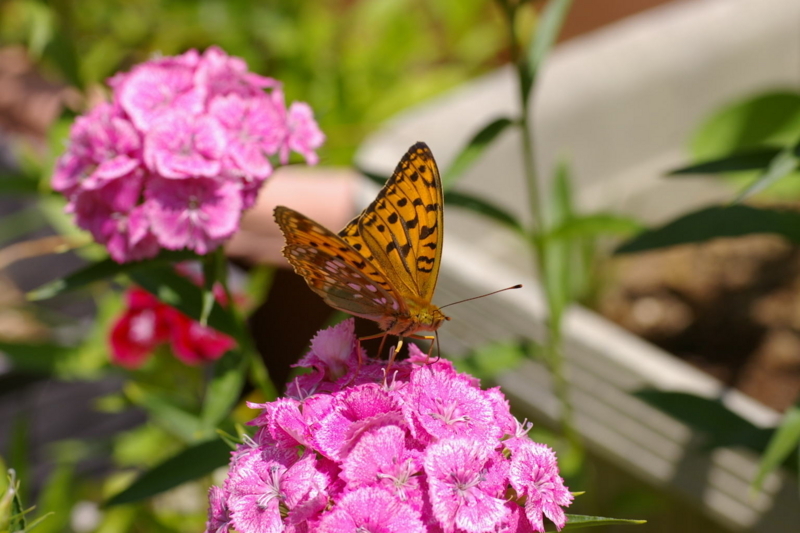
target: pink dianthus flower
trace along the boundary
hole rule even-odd
[[[154,58],[110,79],[113,101],[101,104],[75,120],[70,133],[68,147],[57,163],[52,178],[52,188],[66,196],[77,225],[91,232],[97,242],[106,246],[112,259],[120,263],[154,257],[162,249],[188,249],[204,255],[236,232],[242,212],[254,204],[261,186],[279,164],[287,164],[290,151],[302,155],[310,165],[318,162],[316,151],[325,140],[307,103],[294,102],[287,109],[279,82],[250,72],[242,59],[230,56],[215,46],[201,54],[193,49],[179,56]]]
[[[476,378],[460,373],[446,360],[430,360],[411,344],[409,359],[394,363],[387,377],[385,363],[365,356],[353,332],[352,319],[316,334],[309,352],[298,365],[312,370],[290,384],[288,396],[266,404],[250,405],[264,410],[250,423],[258,428],[254,438],[239,446],[234,454],[224,489],[211,493],[211,516],[221,516],[216,523],[243,533],[259,533],[275,531],[302,532],[521,533],[544,532],[544,516],[550,519],[559,530],[567,523],[563,509],[573,500],[559,475],[554,453],[545,446],[531,441],[527,434],[528,424],[519,422],[510,414],[507,402],[499,389],[482,390]],[[231,522],[225,522],[224,509],[231,509]],[[301,461],[304,469],[295,473]]]

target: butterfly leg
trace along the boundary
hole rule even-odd
[[[434,335],[422,336],[412,335],[411,338],[422,340],[430,340],[431,342],[427,355],[428,359],[429,359],[432,353],[434,344],[434,340],[438,342],[438,337]]]
[[[388,334],[384,332],[376,334],[359,338],[359,341],[370,340],[378,338],[382,338],[381,344],[377,353],[377,357],[380,358],[382,353],[383,348]]]

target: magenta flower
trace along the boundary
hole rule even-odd
[[[290,106],[288,114],[288,136],[287,143],[282,149],[282,154],[281,158],[283,163],[288,160],[289,150],[302,154],[306,159],[309,164],[316,164],[318,160],[315,149],[323,143],[325,138],[315,121],[313,116],[313,112],[307,104],[300,102],[295,102]]]
[[[423,500],[419,474],[422,468],[420,451],[406,448],[407,433],[396,425],[387,425],[364,433],[352,450],[343,461],[341,478],[347,482],[348,487],[355,488],[366,486],[382,486],[397,497],[400,501],[409,502],[420,511]]]
[[[211,178],[189,178],[175,181],[163,178],[153,178],[145,191],[147,213],[151,224],[151,229],[163,247],[175,250],[189,247],[201,254],[208,253],[230,236],[236,231],[241,207],[241,199],[238,185],[228,181],[222,181]]]
[[[213,46],[201,54],[193,50],[178,56],[153,59],[109,79],[114,101],[102,104],[74,121],[67,149],[57,162],[51,186],[69,199],[68,209],[80,227],[91,232],[96,241],[106,246],[112,259],[120,263],[154,257],[162,249],[188,249],[204,255],[221,244],[237,230],[242,212],[255,203],[259,190],[276,165],[287,163],[290,151],[302,154],[311,165],[317,161],[316,151],[325,140],[308,105],[295,102],[287,109],[279,82],[248,72],[245,62]]]
[[[543,515],[550,519],[559,530],[565,525],[566,519],[562,506],[569,506],[574,497],[564,485],[563,479],[559,476],[555,454],[548,446],[528,441],[515,447],[512,457],[509,476],[511,485],[519,495],[526,497],[525,512],[535,531],[544,532]]]
[[[421,368],[412,375],[410,385],[407,389],[408,398],[404,404],[404,411],[414,430],[419,426],[435,440],[457,436],[468,437],[479,441],[483,440],[494,441],[503,436],[503,427],[497,424],[494,408],[490,394],[474,386],[472,376],[468,378],[455,373],[449,363],[442,365],[429,365]],[[416,438],[425,439],[421,434]]]
[[[227,151],[231,166],[237,170],[247,180],[267,178],[272,172],[272,164],[269,157],[276,154],[284,144],[287,127],[279,105],[274,102],[274,98],[245,99],[237,94],[216,97],[210,104],[210,113],[218,121],[226,135]],[[313,159],[306,158],[311,163]]]
[[[155,126],[149,131],[145,140],[144,161],[149,170],[157,175],[168,178],[213,177],[220,175],[222,168],[221,159],[225,153],[226,145],[226,133],[215,117],[204,115],[193,117],[178,113],[174,113],[161,118]]]
[[[506,519],[508,510],[502,497],[505,487],[505,472],[508,468],[501,455],[485,446],[480,440],[459,438],[444,440],[430,446],[426,451],[424,466],[430,488],[429,492],[434,514],[445,531],[451,532],[458,529],[474,533],[493,531],[496,525],[501,523]]]
[[[208,519],[206,523],[206,528],[204,533],[228,533],[231,527],[231,522],[230,513],[227,504],[227,500],[228,496],[222,488],[212,486],[209,492],[209,504]]]
[[[68,150],[58,161],[52,179],[52,185],[55,190],[69,195],[81,188],[96,189],[109,181],[131,173],[138,167],[141,147],[140,135],[134,127],[114,105],[107,103],[98,106],[85,116],[77,118],[72,128]]]
[[[109,83],[114,89],[116,100],[140,131],[147,132],[156,125],[162,116],[181,113],[191,116],[203,112],[207,89],[204,85],[195,83],[194,74],[200,61],[200,56],[196,51],[191,50],[181,56],[155,59],[136,66],[131,72],[115,76]]]
[[[365,487],[345,494],[334,510],[324,516],[316,529],[319,533],[359,533],[363,532],[378,533],[425,533],[426,530],[417,511],[397,499],[387,491],[373,487]]]
[[[550,518],[559,529],[566,523],[563,508],[573,500],[559,476],[554,454],[548,447],[532,442],[527,435],[530,424],[518,422],[510,413],[508,403],[499,388],[482,390],[474,377],[458,373],[447,360],[431,360],[411,344],[409,359],[394,363],[389,377],[385,374],[385,362],[366,357],[354,334],[353,319],[319,332],[299,365],[313,370],[289,384],[289,397],[251,407],[264,409],[251,423],[259,429],[233,453],[225,492],[236,531],[340,532],[511,533],[544,532],[543,517]],[[297,457],[310,465],[295,475]]]

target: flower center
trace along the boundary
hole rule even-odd
[[[131,319],[130,331],[129,335],[132,341],[139,343],[145,343],[149,342],[153,339],[155,330],[155,313],[151,310],[147,309],[142,311],[137,315]]]
[[[266,508],[273,499],[277,499],[279,500],[285,498],[280,489],[280,477],[281,479],[280,468],[276,465],[271,465],[269,469],[268,479],[264,480],[266,485],[265,492],[257,499],[257,505],[262,509]]]
[[[446,405],[440,398],[436,398],[437,412],[432,413],[431,416],[435,419],[437,419],[448,425],[452,425],[459,422],[467,422],[471,419],[466,415],[457,415],[458,402],[452,401]]]
[[[462,495],[472,488],[476,486],[485,479],[483,470],[482,472],[469,473],[455,472],[451,473],[451,477],[456,492]]]

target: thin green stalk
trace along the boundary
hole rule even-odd
[[[535,163],[535,140],[530,119],[532,96],[535,91],[535,81],[528,78],[536,74],[528,72],[528,63],[521,52],[522,46],[516,30],[516,15],[519,5],[513,5],[505,0],[500,2],[506,16],[512,60],[517,72],[518,92],[521,114],[518,121],[522,139],[522,148],[523,168],[528,194],[529,209],[532,219],[531,225],[526,232],[540,276],[547,276],[547,249],[541,236],[546,230],[543,214],[544,207],[542,203]],[[561,404],[560,421],[563,433],[573,447],[580,447],[580,440],[574,424],[574,413],[570,397],[570,388],[565,372],[562,348],[561,311],[556,309],[550,294],[546,294],[549,314],[547,339],[545,345],[547,364],[554,381],[554,390]],[[551,284],[543,283],[544,290],[548,291]]]
[[[222,246],[216,250],[217,260],[221,262],[219,279],[222,286],[232,313],[235,319],[237,332],[236,339],[241,351],[250,359],[249,367],[251,379],[262,392],[268,400],[277,398],[277,390],[269,375],[268,370],[250,335],[246,320],[237,305],[228,284],[227,263]]]

